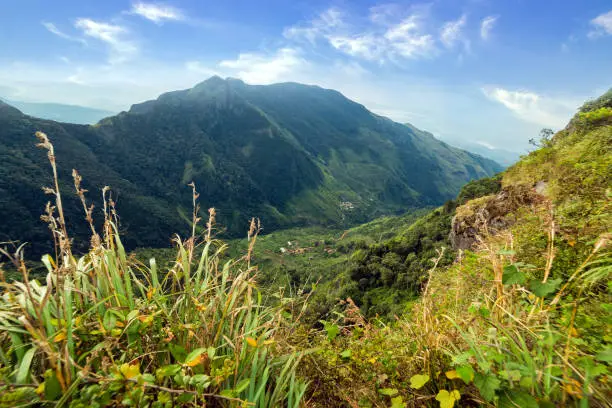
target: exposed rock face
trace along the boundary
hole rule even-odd
[[[487,196],[472,200],[457,209],[453,219],[449,238],[454,249],[473,249],[478,240],[478,236],[496,233],[507,228],[515,222],[512,213],[522,206],[529,206],[533,204],[541,203],[547,199],[533,188],[526,186],[515,186],[504,189],[496,195]]]

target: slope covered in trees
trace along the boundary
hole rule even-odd
[[[40,211],[47,199],[39,188],[50,183],[48,167],[42,160],[44,154],[33,146],[33,133],[38,129],[51,135],[60,165],[60,186],[67,193],[72,189],[71,168],[79,170],[96,206],[95,215],[100,215],[101,189],[109,185],[122,217],[121,224],[126,247],[168,246],[172,233],[189,231],[191,194],[187,184],[194,181],[200,191],[202,205],[217,208],[218,223],[232,235],[242,234],[250,216],[259,216],[268,231],[292,226],[317,225],[342,227],[369,220],[377,216],[441,203],[454,196],[464,182],[492,174],[500,169],[496,163],[442,143],[429,134],[373,114],[335,91],[292,83],[267,86],[249,86],[240,81],[214,77],[191,89],[167,93],[154,100],[133,106],[129,111],[103,120],[94,126],[75,125],[31,118],[3,103],[0,110],[0,217],[6,221],[0,227],[0,241],[18,239],[33,243],[35,253],[42,253],[46,227],[39,222]],[[78,215],[81,207],[74,194],[66,194],[65,212],[70,215]],[[68,228],[82,237],[87,231],[86,224],[72,221]]]

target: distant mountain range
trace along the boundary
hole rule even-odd
[[[38,218],[48,198],[42,194],[41,186],[50,184],[50,171],[44,152],[35,148],[34,132],[40,130],[47,133],[55,146],[66,210],[73,234],[88,234],[81,207],[74,195],[70,173],[74,167],[82,174],[90,198],[99,206],[100,189],[108,184],[114,191],[127,246],[167,246],[172,233],[185,233],[190,229],[191,191],[186,185],[193,180],[201,194],[200,200],[204,208],[217,207],[219,221],[231,236],[244,234],[250,217],[260,217],[266,231],[287,227],[313,224],[343,226],[365,221],[380,215],[440,204],[453,197],[467,181],[491,175],[501,170],[501,166],[489,159],[455,148],[412,126],[406,126],[374,114],[336,91],[293,83],[253,87],[238,80],[213,77],[190,89],[163,94],[158,99],[135,105],[128,111],[104,119],[92,126],[62,123],[27,116],[14,107],[0,102],[0,220],[0,241],[20,238],[32,243],[36,253],[47,249],[49,232]]]
[[[495,161],[505,167],[507,167],[517,162],[520,158],[522,154],[527,154],[527,151],[522,153],[508,150],[485,146],[485,145],[470,141],[464,140],[447,140],[448,143],[459,148],[464,149]]]
[[[54,103],[45,103],[27,102],[4,99],[0,99],[9,104],[17,108],[25,114],[43,119],[55,120],[60,122],[80,124],[94,124],[106,117],[114,115],[116,112],[109,111],[74,105],[70,105]]]

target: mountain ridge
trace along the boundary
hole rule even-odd
[[[464,182],[493,174],[502,168],[494,162],[450,146],[415,128],[411,129],[375,114],[336,91],[294,83],[252,87],[239,80],[213,77],[189,89],[164,93],[154,100],[132,105],[129,110],[104,119],[94,125],[67,124],[29,117],[4,108],[10,114],[0,115],[0,145],[15,158],[0,162],[0,172],[6,175],[0,186],[7,193],[2,215],[13,221],[0,230],[0,240],[10,239],[23,230],[42,232],[37,212],[44,206],[44,196],[36,191],[47,179],[43,155],[34,151],[32,134],[37,130],[45,131],[56,145],[61,182],[66,190],[70,189],[70,170],[75,167],[83,175],[86,188],[94,192],[109,184],[118,196],[117,200],[128,247],[168,245],[170,236],[181,225],[189,229],[191,193],[185,184],[194,181],[201,195],[203,205],[217,208],[220,221],[231,235],[242,234],[250,217],[260,217],[268,230],[304,225],[327,225],[346,226],[370,220],[379,215],[396,213],[441,203],[453,197]],[[10,200],[20,201],[24,194],[34,199],[22,206],[29,213],[28,222],[13,220]],[[35,174],[21,181],[27,186],[17,184],[10,174],[19,170],[21,160],[36,168]],[[69,207],[75,212],[81,209],[75,200]],[[100,204],[97,193],[93,193],[95,204]],[[25,237],[29,242],[41,238]]]

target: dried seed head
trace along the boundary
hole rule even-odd
[[[101,240],[100,236],[96,233],[97,234],[93,234],[91,238],[90,244],[92,248],[97,248],[101,246]]]
[[[37,146],[42,148],[49,149],[51,148],[51,144],[46,134],[38,130],[35,134],[36,138],[37,137],[40,142]]]
[[[78,173],[76,169],[73,169],[72,171],[72,175],[76,189],[79,190],[82,179],[82,178]]]
[[[610,234],[606,233],[601,235],[595,245],[593,252],[597,252],[601,249],[606,247],[608,244],[612,236],[612,234]]]

